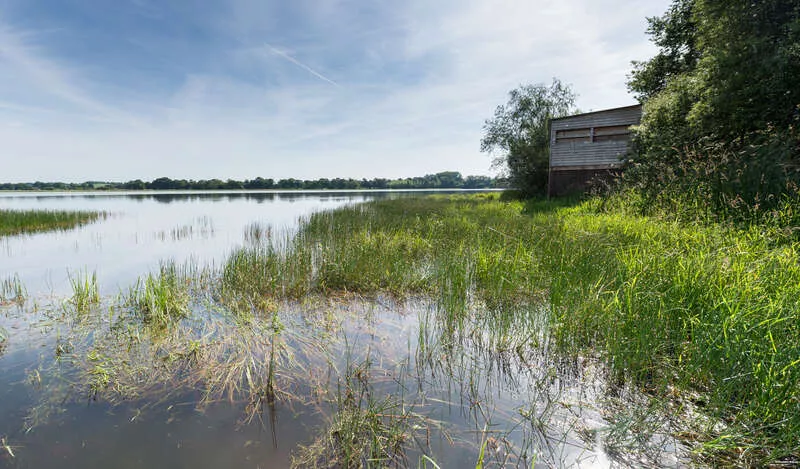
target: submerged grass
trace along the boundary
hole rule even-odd
[[[4,236],[56,230],[66,230],[89,223],[105,216],[104,213],[97,212],[75,211],[29,210],[16,210],[0,209],[0,236]]]
[[[23,305],[27,298],[27,290],[17,274],[13,276],[3,279],[0,283],[0,307],[9,304],[15,304],[19,306]]]
[[[338,376],[330,398],[334,408],[328,422],[312,444],[300,447],[292,458],[292,467],[347,468],[378,467],[409,467],[406,449],[411,441],[421,432],[423,437],[431,424],[430,420],[414,412],[413,407],[404,402],[403,396],[376,392],[371,374],[375,372],[374,366],[368,353],[363,361],[353,361],[348,354],[343,372]]]
[[[268,304],[282,298],[299,298],[307,293],[418,296],[434,298],[439,309],[432,323],[441,333],[439,340],[463,341],[464,323],[479,321],[486,325],[494,354],[535,347],[539,333],[529,327],[546,315],[553,346],[568,352],[596,355],[610,366],[615,380],[632,382],[655,395],[687,400],[717,421],[696,431],[701,455],[741,466],[792,460],[800,455],[800,243],[753,228],[744,231],[716,225],[689,225],[602,209],[600,202],[503,202],[491,194],[460,197],[432,197],[373,202],[315,214],[304,221],[297,236],[282,243],[263,242],[234,251],[224,268],[220,290],[240,304]]]
[[[4,327],[0,326],[0,354],[1,356],[4,351],[7,346],[7,342],[9,337],[9,335],[7,331]]]

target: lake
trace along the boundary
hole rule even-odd
[[[72,230],[0,238],[0,280],[13,278],[26,288],[27,300],[21,304],[8,303],[0,309],[0,324],[10,336],[0,351],[0,467],[19,468],[107,467],[128,468],[266,468],[328,466],[330,454],[354,433],[370,432],[372,438],[395,446],[379,460],[357,458],[349,465],[363,467],[476,467],[482,453],[485,467],[608,467],[641,463],[675,466],[681,462],[675,441],[655,430],[647,443],[660,451],[647,460],[605,451],[612,430],[601,369],[587,361],[550,356],[543,335],[540,349],[501,354],[487,353],[480,334],[447,343],[430,324],[439,307],[424,298],[311,298],[272,305],[269,312],[246,319],[229,314],[210,285],[232,250],[253,243],[253,233],[267,230],[290,238],[306,215],[379,198],[420,197],[427,192],[320,192],[106,193],[0,194],[0,208],[103,211],[107,217]],[[164,266],[194,277],[189,288],[191,313],[173,329],[157,330],[130,323],[130,289],[151,273],[164,272]],[[95,274],[102,301],[85,309],[74,306],[75,284]]]

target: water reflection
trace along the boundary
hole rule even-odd
[[[112,294],[126,287],[142,273],[155,269],[163,261],[219,264],[231,250],[242,243],[242,234],[249,225],[256,223],[290,231],[295,227],[299,218],[317,211],[378,198],[405,197],[428,193],[424,191],[394,192],[366,191],[329,191],[307,192],[246,191],[218,192],[59,193],[0,193],[0,208],[14,209],[83,210],[107,212],[109,216],[100,221],[65,232],[52,232],[0,238],[0,280],[17,274],[32,296],[69,294],[69,276],[71,272],[95,271],[102,280],[100,287],[103,293]]]
[[[511,350],[498,350],[492,337],[480,332],[479,322],[461,327],[454,335],[441,326],[435,305],[414,299],[407,302],[317,299],[303,304],[283,304],[273,313],[244,317],[195,303],[192,317],[173,330],[152,330],[126,316],[124,308],[99,306],[92,313],[76,315],[74,311],[43,313],[51,318],[22,328],[12,360],[0,360],[0,382],[9,389],[0,405],[0,432],[19,448],[14,459],[4,459],[8,467],[261,467],[286,467],[293,461],[300,467],[362,467],[362,459],[381,458],[382,466],[416,467],[426,456],[443,468],[475,467],[483,447],[485,467],[545,467],[678,466],[677,450],[663,421],[646,433],[636,433],[637,447],[615,447],[612,420],[607,381],[592,361],[548,353],[538,338],[518,337]],[[372,453],[356,446],[356,464],[346,456],[344,434],[370,432],[383,441],[396,437],[398,446]],[[35,346],[27,345],[26,335],[43,335],[47,338]],[[28,361],[24,375],[10,364]]]
[[[550,349],[546,304],[508,315],[517,323],[497,325],[490,311],[470,310],[458,324],[449,323],[439,306],[420,299],[366,301],[355,296],[331,300],[311,297],[297,303],[269,304],[240,311],[225,305],[209,271],[236,245],[269,243],[275,232],[292,232],[298,218],[318,210],[378,197],[396,197],[400,194],[193,193],[179,194],[50,195],[42,197],[0,197],[0,204],[18,208],[56,208],[111,211],[115,216],[70,232],[48,233],[8,239],[2,261],[3,295],[0,324],[9,334],[5,354],[0,349],[0,438],[0,467],[60,468],[65,467],[222,467],[265,468],[295,465],[345,466],[388,465],[416,467],[433,460],[442,468],[475,467],[482,451],[485,467],[544,467],[679,466],[683,457],[662,414],[634,404],[638,394],[613,388],[593,359],[559,355]],[[186,274],[186,288],[191,288],[191,314],[172,328],[154,328],[138,317],[128,289],[143,274],[169,259]],[[59,289],[59,276],[78,272],[86,279],[95,271],[106,296],[104,302],[78,303],[68,282]],[[376,452],[345,446],[352,431],[392,443]],[[52,302],[31,286],[42,275],[49,279]]]

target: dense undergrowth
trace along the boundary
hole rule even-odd
[[[94,221],[104,214],[94,212],[74,211],[28,210],[12,210],[0,209],[0,236],[13,235],[46,231],[70,229]]]
[[[797,242],[777,231],[767,232],[757,226],[743,230],[717,225],[689,224],[627,214],[619,206],[612,210],[598,199],[580,203],[550,202],[503,202],[495,194],[459,197],[434,197],[372,202],[310,216],[294,239],[272,240],[268,233],[259,241],[232,254],[223,271],[221,292],[231,305],[269,305],[279,298],[298,298],[310,293],[390,293],[396,296],[425,295],[437,301],[440,313],[436,320],[443,331],[456,335],[470,314],[480,313],[498,352],[507,344],[531,344],[510,338],[538,334],[527,328],[547,305],[550,334],[566,353],[591,353],[608,363],[617,380],[636,383],[656,396],[690,400],[715,422],[693,432],[691,437],[703,443],[700,455],[733,464],[761,464],[796,457],[800,452],[800,321],[800,268]]]

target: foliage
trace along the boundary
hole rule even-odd
[[[629,78],[628,87],[641,100],[645,100],[663,90],[670,79],[693,69],[697,65],[698,55],[695,43],[695,27],[692,16],[695,0],[675,0],[665,15],[661,17],[648,18],[649,26],[647,30],[653,41],[660,49],[659,53],[649,61],[641,62],[633,62],[634,70]]]
[[[524,85],[510,92],[508,102],[497,107],[493,118],[487,120],[484,125],[484,135],[481,141],[481,151],[499,155],[494,160],[494,166],[504,168],[507,172],[511,186],[528,196],[541,195],[546,192],[549,163],[549,119],[566,116],[574,112],[575,95],[570,86],[562,83],[556,78],[549,87],[543,84],[531,85]]]
[[[224,181],[219,179],[199,180],[173,179],[166,177],[161,177],[149,182],[138,179],[125,182],[96,182],[74,183],[48,182],[22,183],[0,183],[0,190],[24,191],[67,190],[244,190],[276,189],[281,190],[301,189],[312,190],[326,189],[339,190],[368,189],[436,189],[443,188],[454,189],[463,188],[467,189],[501,187],[503,180],[484,176],[469,176],[465,178],[457,171],[446,171],[419,177],[392,179],[380,178],[366,179],[322,178],[314,180],[303,180],[291,178],[277,180],[259,177],[242,181],[230,179]]]
[[[638,156],[625,179],[644,193],[643,207],[659,206],[669,199],[673,205],[685,205],[699,200],[700,205],[707,205],[714,216],[743,221],[759,220],[788,201],[799,201],[800,166],[800,90],[796,77],[800,75],[800,6],[789,0],[770,0],[756,3],[743,0],[675,0],[663,18],[650,18],[649,32],[661,51],[650,61],[636,64],[628,86],[644,102],[645,114],[636,138]]]

